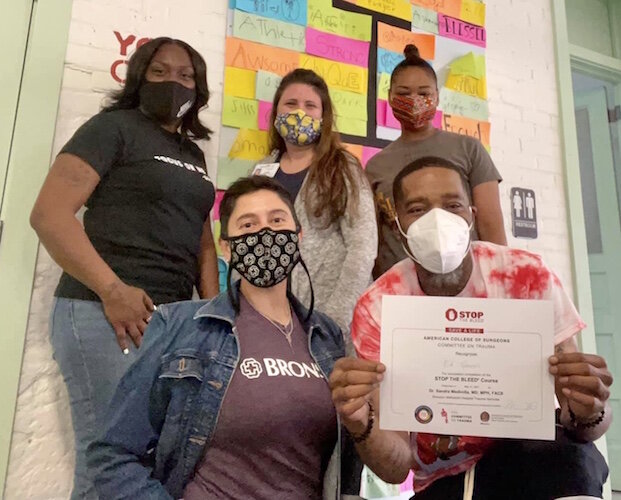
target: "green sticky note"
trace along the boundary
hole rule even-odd
[[[307,22],[309,26],[318,30],[353,39],[364,41],[371,41],[371,16],[354,13],[332,7],[332,2],[329,0],[308,0],[308,13]]]
[[[336,116],[336,127],[338,132],[342,134],[364,137],[367,135],[367,121],[354,119],[348,117],[344,117]]]
[[[416,27],[427,32],[438,34],[438,12],[414,5],[412,7],[412,26]]]
[[[233,159],[226,157],[219,157],[218,160],[217,176],[216,185],[218,190],[225,190],[235,181],[241,177],[245,177],[251,174],[256,162],[249,160]]]
[[[268,102],[272,102],[276,91],[282,79],[282,77],[276,74],[260,70],[256,73],[256,94],[255,96],[257,100]]]
[[[259,103],[255,100],[224,95],[223,101],[222,120],[222,125],[239,128],[258,129],[258,109]]]
[[[486,69],[485,56],[471,52],[461,57],[456,59],[450,63],[450,72],[455,75],[455,74],[471,76],[478,79],[481,79],[485,77]]]
[[[360,120],[367,121],[367,95],[335,89],[330,89],[329,91],[335,110],[335,114],[342,117],[346,117]]]
[[[439,108],[446,114],[466,117],[481,121],[487,121],[489,117],[488,101],[443,87],[440,91],[439,102]]]
[[[379,73],[377,80],[377,99],[382,100],[388,101],[389,90],[390,86],[390,74],[384,73]]]
[[[297,51],[302,53],[305,49],[305,27],[259,16],[238,10],[234,10],[233,33],[234,37],[264,44]]]

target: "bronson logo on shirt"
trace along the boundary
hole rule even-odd
[[[176,159],[165,156],[159,155],[155,155],[153,158],[156,160],[179,167],[184,168],[190,171],[200,173],[203,179],[211,182],[207,172],[204,168]]]
[[[303,362],[291,361],[286,361],[281,359],[267,358],[263,358],[262,362],[252,358],[246,358],[239,364],[240,372],[249,379],[254,379],[259,378],[264,372],[268,377],[283,376],[299,378],[316,378],[320,379],[324,378],[320,368],[316,363],[308,364]]]

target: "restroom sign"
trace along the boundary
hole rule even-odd
[[[537,224],[537,215],[535,194],[533,190],[522,188],[512,188],[510,194],[512,221],[512,231],[514,237],[534,239],[538,237]]]

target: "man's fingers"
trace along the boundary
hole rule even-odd
[[[144,335],[148,325],[148,322],[146,321],[138,321],[136,325],[141,335]]]
[[[132,340],[132,341],[136,347],[140,347],[142,336],[136,324],[130,324],[127,328],[127,332]]]
[[[343,403],[337,406],[337,409],[340,415],[346,417],[352,415],[361,408],[367,404],[367,399],[360,397],[362,398],[357,398],[350,401],[346,403]]]
[[[571,390],[568,388],[563,388],[562,391],[568,400],[579,404],[583,406],[586,411],[593,413],[601,411],[605,406],[603,402],[597,398],[593,396],[576,391]]]
[[[572,391],[577,391],[586,394],[594,396],[604,401],[608,399],[610,395],[610,391],[600,378],[594,377],[574,375],[575,376],[561,377],[558,382],[565,388],[567,388]]]
[[[335,364],[334,369],[337,370],[348,371],[352,370],[361,371],[365,371],[383,373],[385,370],[385,366],[381,363],[350,357],[345,357],[338,360]]]
[[[153,302],[149,296],[145,293],[143,295],[143,301],[149,312],[151,312],[155,310],[155,307]]]
[[[379,383],[383,380],[383,374],[375,372],[351,370],[345,372],[341,371],[337,372],[332,372],[334,376],[330,378],[330,385],[332,389],[339,387],[343,387],[355,385],[371,385]]]
[[[352,385],[345,387],[340,387],[333,390],[332,396],[335,403],[341,402],[345,403],[352,399],[354,399],[366,396],[372,392],[377,389],[377,385],[360,384],[358,385]]]
[[[125,354],[129,347],[127,340],[126,332],[125,328],[121,325],[117,325],[113,324],[113,329],[114,329],[117,342],[122,352]]]
[[[601,356],[577,352],[573,352],[569,353],[557,353],[549,359],[552,365],[558,365],[568,363],[587,363],[597,368],[606,368],[606,362]]]

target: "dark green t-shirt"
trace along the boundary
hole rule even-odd
[[[101,180],[87,201],[84,222],[85,231],[100,256],[125,283],[145,289],[155,304],[190,299],[198,274],[198,261],[203,225],[214,203],[215,188],[207,173],[203,153],[197,145],[177,133],[168,132],[137,109],[99,113],[82,125],[60,152],[74,154],[86,162],[99,174]],[[55,294],[60,297],[88,300],[99,300],[96,294],[65,272],[61,278]]]

